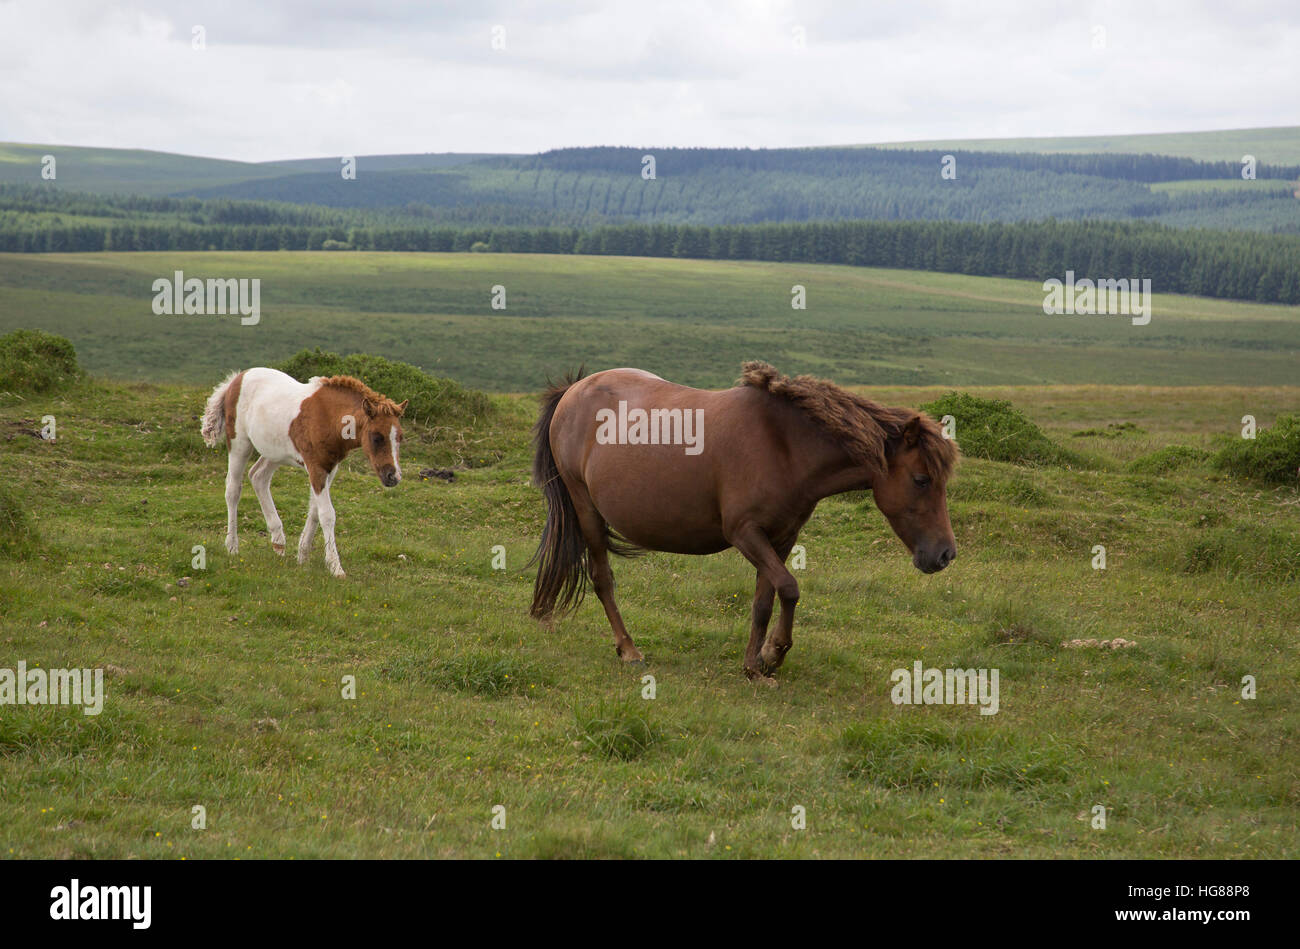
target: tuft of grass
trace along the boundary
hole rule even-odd
[[[1217,452],[1213,459],[1214,466],[1235,476],[1269,483],[1296,484],[1300,481],[1300,414],[1280,415],[1273,426],[1258,431],[1254,439],[1235,439]]]
[[[1055,444],[1031,421],[1005,400],[987,399],[965,393],[951,392],[921,407],[936,420],[950,414],[956,420],[956,439],[965,455],[1022,465],[1084,466],[1084,456]]]
[[[1198,464],[1209,457],[1209,452],[1203,449],[1184,445],[1170,445],[1134,459],[1127,466],[1128,471],[1136,474],[1159,475]]]
[[[356,353],[345,356],[317,349],[303,350],[275,367],[303,382],[314,376],[348,375],[358,378],[377,391],[399,402],[410,399],[405,417],[427,426],[467,426],[492,414],[492,404],[485,394],[469,389],[450,379],[434,377],[409,364],[370,354]]]
[[[549,684],[550,680],[537,667],[516,657],[486,652],[472,651],[431,662],[423,658],[411,656],[394,661],[382,670],[384,677],[397,681],[413,681],[444,689],[492,697],[508,694],[528,694],[536,691],[537,687]]]
[[[66,338],[38,330],[20,329],[0,337],[0,390],[23,394],[43,394],[59,390],[79,380],[83,374],[72,342]]]
[[[1109,423],[1104,429],[1094,427],[1073,432],[1072,437],[1080,438],[1084,437],[1119,438],[1128,434],[1138,434],[1145,431],[1132,422],[1123,422],[1121,423]]]
[[[1050,784],[1063,784],[1074,778],[1080,754],[1057,742],[1034,748],[1022,738],[971,725],[960,726],[943,722],[895,718],[851,725],[842,730],[837,739],[846,774],[892,789],[929,789],[937,787],[1002,788],[1016,792]]]
[[[661,738],[639,706],[633,704],[636,700],[614,703],[603,700],[590,707],[575,707],[574,713],[576,741],[583,750],[603,758],[614,758],[629,760],[639,757]]]
[[[1295,535],[1274,527],[1247,523],[1239,523],[1233,526],[1210,528],[1187,545],[1183,558],[1183,571],[1195,574],[1219,570],[1231,577],[1270,581],[1289,581],[1300,577],[1300,548]]]
[[[1024,508],[1033,507],[1048,507],[1053,505],[1052,496],[1034,483],[1025,473],[1014,469],[990,469],[975,474],[967,473],[950,483],[948,490],[950,499],[965,501],[998,502]]]
[[[17,559],[29,556],[34,552],[39,543],[39,536],[27,508],[17,496],[0,485],[0,556],[8,556]]]

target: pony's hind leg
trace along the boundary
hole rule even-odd
[[[278,466],[263,456],[255,462],[249,472],[249,476],[266,522],[272,545],[276,553],[283,555],[285,551],[285,536],[282,522],[279,516],[270,493],[270,486],[273,475]]]
[[[585,491],[571,492],[580,527],[588,548],[588,560],[589,574],[613,631],[617,653],[624,662],[643,663],[644,658],[627,631],[614,597],[614,581],[608,558],[608,527]]]
[[[227,551],[231,554],[238,553],[237,516],[238,505],[242,491],[242,483],[244,474],[252,448],[251,442],[246,438],[236,438],[229,444],[228,467],[225,492],[228,514],[226,542]]]

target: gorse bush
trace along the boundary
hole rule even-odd
[[[1214,456],[1213,463],[1215,467],[1236,476],[1271,483],[1300,484],[1300,414],[1280,415],[1274,425],[1258,431],[1254,439],[1236,439],[1224,447]]]
[[[64,387],[80,379],[83,373],[79,366],[74,345],[66,338],[37,330],[17,330],[0,337],[0,391],[19,393],[44,394]]]
[[[465,388],[453,380],[431,376],[412,365],[368,354],[341,355],[316,349],[301,351],[276,367],[304,383],[313,376],[349,375],[360,379],[373,389],[399,402],[410,399],[404,418],[429,426],[466,426],[492,414],[492,406],[487,396],[480,392]]]
[[[1056,445],[1033,423],[1004,400],[983,399],[966,393],[951,392],[921,407],[937,421],[947,414],[956,419],[955,438],[964,455],[1024,465],[1079,466],[1086,460],[1080,455]]]

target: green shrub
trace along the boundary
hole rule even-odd
[[[339,355],[318,349],[302,351],[275,367],[303,382],[314,376],[349,375],[360,379],[373,389],[399,402],[409,399],[410,403],[404,417],[429,426],[466,426],[492,414],[491,402],[483,393],[465,388],[453,380],[431,376],[414,366],[382,357],[364,354]]]
[[[40,394],[51,392],[71,384],[82,376],[73,344],[66,338],[36,330],[17,330],[0,337],[0,391]]]
[[[1280,415],[1272,427],[1260,429],[1254,439],[1235,439],[1217,452],[1213,459],[1213,466],[1236,476],[1271,483],[1296,484],[1300,478],[1300,414]]]
[[[964,455],[1024,465],[1080,466],[1086,462],[1083,456],[1055,444],[1033,423],[1004,400],[983,399],[969,394],[951,392],[921,407],[936,420],[950,414],[956,421],[955,437]]]
[[[1209,455],[1208,450],[1182,445],[1170,445],[1134,459],[1127,466],[1129,471],[1136,474],[1158,475],[1194,465],[1205,460]]]

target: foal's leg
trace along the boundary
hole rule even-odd
[[[345,575],[340,561],[335,539],[335,512],[330,497],[329,490],[338,468],[336,467],[326,474],[320,467],[309,471],[313,492],[313,504],[325,539],[325,559],[333,575],[342,579]]]
[[[282,521],[279,516],[270,493],[271,480],[278,465],[271,462],[265,457],[261,457],[253,465],[248,475],[260,504],[263,515],[267,525],[273,547],[276,553],[283,555],[285,551],[285,538]]]
[[[313,490],[309,503],[309,508],[305,525],[298,546],[298,564],[306,564],[309,558],[318,523],[318,517],[315,499],[315,494]]]
[[[616,651],[623,661],[631,663],[644,662],[644,658],[627,632],[621,615],[614,598],[614,581],[608,558],[607,541],[607,523],[596,509],[587,492],[582,489],[570,492],[578,517],[580,528],[588,547],[589,574],[614,633]]]
[[[789,547],[778,553],[761,529],[750,526],[740,530],[730,541],[759,571],[759,580],[756,590],[749,648],[746,655],[746,672],[753,678],[753,671],[769,677],[780,666],[792,644],[792,631],[795,606],[799,598],[799,590],[797,582],[784,563]],[[759,645],[758,630],[770,619],[772,592],[760,599],[765,583],[780,599],[781,609],[776,630]],[[749,663],[751,650],[757,650],[757,661],[752,671]]]
[[[225,492],[228,514],[226,542],[227,551],[231,554],[238,553],[237,518],[237,509],[242,490],[242,481],[252,449],[252,443],[245,437],[232,440],[229,447],[227,476]]]

